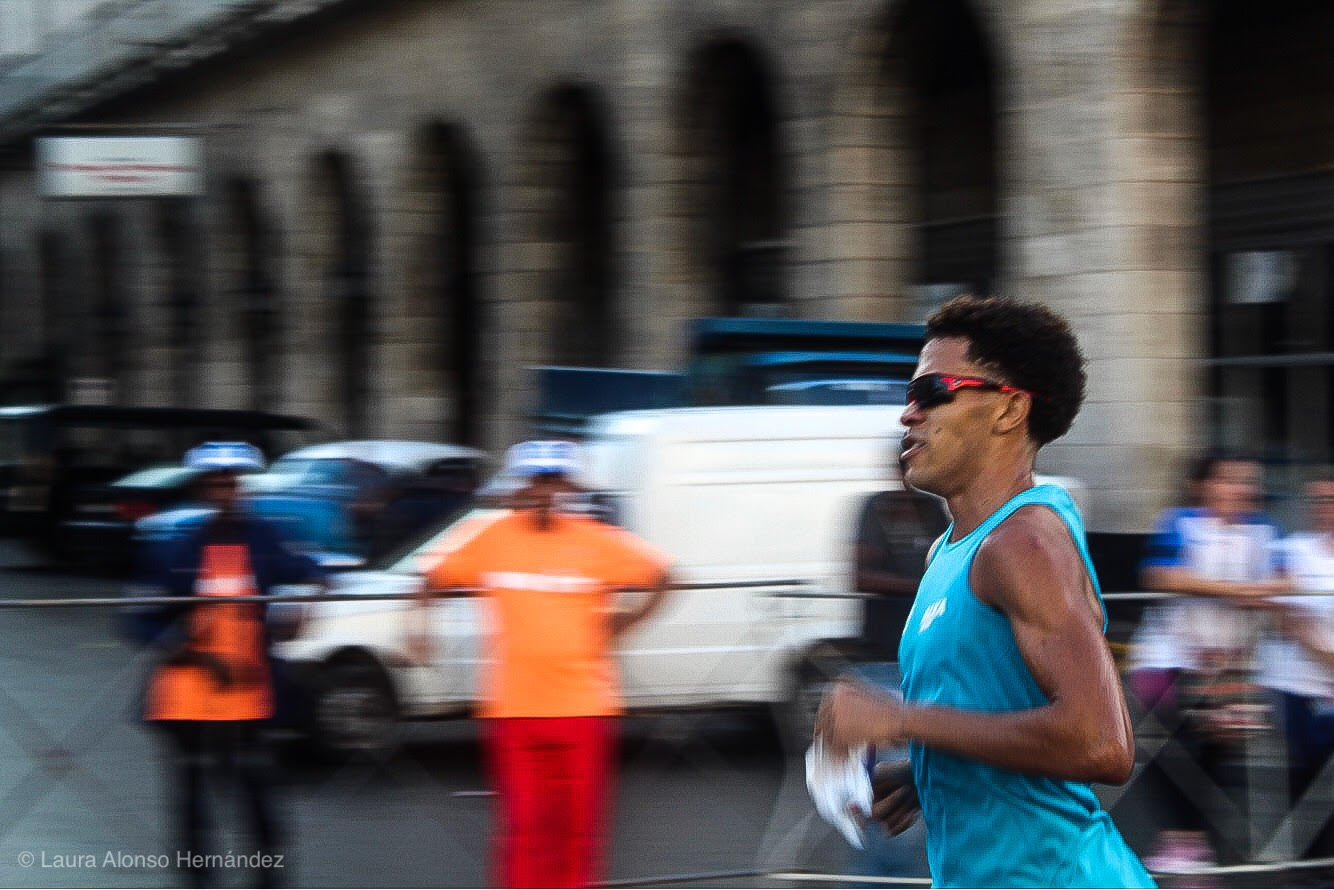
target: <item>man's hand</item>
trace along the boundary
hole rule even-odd
[[[833,751],[847,751],[862,744],[889,745],[898,743],[902,739],[904,707],[900,699],[864,683],[845,676],[839,679],[823,698],[816,721],[815,732]]]
[[[433,641],[429,633],[420,629],[407,631],[405,643],[405,652],[410,661],[416,666],[426,666],[430,664],[434,653]]]
[[[1269,598],[1292,594],[1295,589],[1291,581],[1285,578],[1280,578],[1266,581],[1252,582],[1242,585],[1243,595],[1238,601],[1238,605],[1252,609],[1273,611],[1280,605]]]
[[[266,619],[270,637],[275,642],[286,642],[296,639],[300,634],[305,618],[306,607],[303,603],[289,602],[270,603]]]
[[[408,610],[407,619],[408,625],[405,631],[405,653],[410,661],[416,666],[428,666],[433,658],[432,623],[431,618],[437,591],[431,589],[428,578],[423,578],[423,582],[416,595],[413,607]]]
[[[871,816],[872,820],[881,823],[888,835],[896,836],[904,832],[916,822],[921,812],[920,803],[909,760],[877,762],[872,776],[873,800]]]
[[[224,690],[230,687],[236,678],[228,663],[214,654],[187,645],[166,660],[169,665],[201,668],[210,675],[218,689]]]

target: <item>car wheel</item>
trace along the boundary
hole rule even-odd
[[[311,708],[311,717],[314,739],[324,752],[339,760],[382,761],[392,755],[399,742],[398,707],[390,681],[380,666],[368,658],[333,662],[328,665],[319,678]]]

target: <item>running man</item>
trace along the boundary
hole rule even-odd
[[[815,731],[836,748],[908,743],[911,767],[886,763],[878,770],[873,815],[893,834],[906,829],[920,813],[926,824],[928,861],[935,886],[1153,886],[1152,880],[1101,807],[1089,783],[1124,783],[1134,764],[1133,734],[1122,690],[1105,636],[1106,617],[1077,508],[1063,488],[1033,484],[1038,449],[1067,432],[1084,399],[1084,359],[1066,321],[1040,304],[960,296],[928,319],[925,345],[909,389],[900,459],[905,483],[945,498],[954,521],[934,547],[899,646],[903,701],[850,679],[839,682],[825,697]]]

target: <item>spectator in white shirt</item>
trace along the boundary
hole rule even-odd
[[[1256,461],[1212,454],[1201,460],[1190,477],[1197,504],[1169,509],[1158,518],[1142,568],[1142,584],[1147,590],[1180,594],[1146,610],[1131,642],[1129,685],[1136,699],[1170,728],[1180,723],[1179,737],[1215,782],[1225,788],[1235,785],[1232,769],[1237,740],[1256,725],[1259,696],[1249,693],[1254,649],[1261,623],[1253,607],[1267,605],[1267,598],[1290,589],[1281,575],[1273,544],[1282,536],[1276,524],[1260,511],[1262,468]],[[1153,870],[1175,870],[1206,864],[1213,858],[1204,834],[1210,820],[1197,804],[1182,799],[1166,819],[1173,830],[1163,832],[1158,849],[1145,863]]]
[[[1279,598],[1278,626],[1280,634],[1269,637],[1260,645],[1258,683],[1272,691],[1287,743],[1292,795],[1298,800],[1334,751],[1334,595],[1323,596],[1311,594],[1334,593],[1334,476],[1326,475],[1309,482],[1304,493],[1311,529],[1285,538],[1279,546],[1283,568],[1293,587],[1305,595]],[[1320,843],[1320,855],[1329,853],[1331,837]]]
[[[1247,606],[1263,604],[1266,598],[1286,591],[1290,585],[1282,579],[1273,545],[1282,535],[1276,524],[1259,510],[1262,470],[1256,461],[1211,455],[1202,460],[1195,485],[1201,502],[1196,506],[1171,508],[1158,517],[1141,570],[1145,589],[1183,595],[1146,611],[1132,642],[1130,683],[1133,691],[1145,707],[1153,707],[1171,693],[1182,672],[1210,671],[1225,663],[1242,670],[1246,666],[1257,624]]]

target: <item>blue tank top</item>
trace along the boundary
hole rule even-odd
[[[914,743],[908,746],[927,834],[927,854],[935,887],[1153,887],[1154,883],[1100,805],[1090,785],[1009,771]],[[1086,546],[1082,520],[1068,493],[1056,485],[1041,485],[1019,493],[967,536],[951,544],[952,524],[929,561],[902,635],[899,652],[903,694],[909,702],[987,712],[1006,712],[1039,707],[1048,702],[1022,659],[1005,614],[977,599],[968,583],[971,566],[980,544],[1003,521],[1024,505],[1039,504],[1054,510],[1066,524],[1083,559],[1101,605],[1101,594]]]

